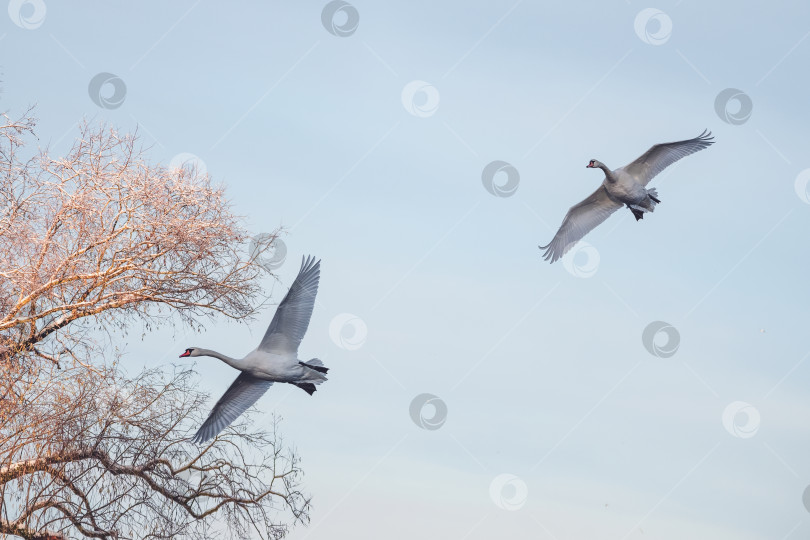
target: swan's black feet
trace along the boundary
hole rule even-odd
[[[652,195],[649,195],[648,193],[649,198],[656,203],[660,204],[661,202],[659,199]]]
[[[315,365],[300,361],[299,360],[299,364],[308,368],[312,369],[316,371],[324,374],[328,373],[329,369],[321,365]]]
[[[628,207],[633,214],[636,220],[637,221],[643,219],[644,213],[643,211],[628,206]]]
[[[316,386],[312,383],[291,383],[307,392],[310,396],[311,395],[316,391]]]

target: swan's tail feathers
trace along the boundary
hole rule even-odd
[[[315,358],[307,362],[299,362],[300,365],[307,367],[320,373],[326,374],[329,370],[329,368],[324,367],[323,362],[319,359]]]
[[[646,191],[647,197],[636,204],[628,204],[627,206],[631,211],[637,221],[643,219],[645,213],[654,211],[655,207],[661,201],[657,197],[657,192],[654,188]]]
[[[316,358],[305,362],[299,361],[299,364],[308,369],[304,369],[302,374],[299,378],[297,382],[293,383],[310,393],[314,392],[314,386],[322,383],[327,380],[326,373],[328,372],[328,368],[324,367],[322,361]]]
[[[311,396],[317,389],[314,383],[291,383],[307,392]]]

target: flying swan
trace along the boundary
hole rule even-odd
[[[241,372],[213,408],[210,414],[193,438],[193,442],[202,443],[213,438],[229,425],[260,398],[274,382],[289,383],[301,388],[311,395],[316,391],[316,386],[327,379],[325,375],[328,370],[319,359],[312,359],[307,362],[300,361],[297,354],[300,343],[309,325],[318,288],[320,273],[320,260],[315,261],[314,257],[305,257],[297,277],[277,309],[274,317],[257,349],[251,352],[241,360],[231,358],[215,351],[196,347],[187,348],[179,357],[207,356],[217,358]]]
[[[646,185],[658,174],[667,167],[684,157],[706,148],[714,143],[711,133],[704,130],[698,137],[692,139],[655,145],[630,164],[612,171],[600,161],[592,159],[586,167],[601,169],[605,174],[605,178],[601,186],[586,199],[570,208],[556,234],[547,246],[537,246],[544,251],[543,257],[552,263],[559,259],[590,231],[603,222],[615,211],[625,206],[632,212],[637,221],[643,219],[644,213],[653,211],[656,205],[661,202],[655,189],[646,189]]]

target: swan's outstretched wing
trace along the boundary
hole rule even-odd
[[[213,438],[251,406],[262,396],[273,383],[272,381],[263,380],[243,372],[236,379],[226,391],[213,408],[209,416],[194,436],[193,441],[199,443],[205,442]]]
[[[625,172],[631,175],[644,185],[648,184],[653,178],[667,167],[684,157],[706,148],[714,143],[711,133],[704,130],[698,137],[692,139],[667,143],[656,144],[634,161],[623,168]]]
[[[258,349],[270,353],[285,354],[296,353],[310,322],[319,283],[320,269],[320,260],[315,261],[314,257],[307,257],[302,260],[302,265],[298,275],[284,298],[278,307],[274,317]]]
[[[565,217],[562,224],[552,240],[548,245],[539,247],[545,249],[544,258],[552,263],[561,258],[573,245],[584,237],[589,232],[604,221],[614,212],[622,207],[621,203],[610,198],[604,186],[600,186],[596,191],[583,201],[571,207]]]

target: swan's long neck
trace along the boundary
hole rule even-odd
[[[600,162],[598,166],[605,174],[607,179],[611,182],[615,182],[616,180],[612,172],[607,166]]]
[[[207,356],[216,358],[237,369],[242,369],[241,361],[227,356],[212,350],[204,349],[198,349],[198,356]]]

